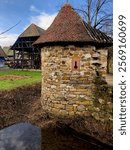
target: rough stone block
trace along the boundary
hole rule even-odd
[[[92,105],[93,103],[93,102],[89,100],[90,101],[85,101],[87,100],[80,102],[78,103],[85,106]]]
[[[100,98],[98,100],[100,104],[105,104],[105,100],[104,100]]]
[[[78,111],[80,112],[85,111],[85,106],[83,105],[79,105],[77,108]]]
[[[74,111],[70,112],[69,113],[70,116],[74,116],[76,114],[73,112]]]
[[[66,110],[69,112],[74,111],[73,105],[66,105]]]
[[[100,120],[99,114],[95,112],[93,112],[92,115],[96,120]]]
[[[60,115],[65,116],[69,115],[67,114],[69,113],[65,110],[61,110],[59,111]]]
[[[82,114],[82,112],[77,112],[74,114],[81,116]]]
[[[52,108],[51,112],[52,110],[52,113],[57,114],[59,113],[59,110],[55,108]]]
[[[51,89],[56,89],[57,88],[54,84],[53,86],[52,84]]]
[[[65,109],[65,105],[61,104],[54,104],[54,108],[59,109]]]

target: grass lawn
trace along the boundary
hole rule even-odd
[[[0,90],[9,90],[22,86],[30,85],[36,83],[41,82],[41,72],[39,71],[25,71],[19,70],[21,71],[15,70],[8,70],[10,71],[6,71],[0,72]]]

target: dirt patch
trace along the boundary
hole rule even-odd
[[[30,122],[36,124],[37,124],[38,119],[44,115],[42,113],[41,115],[42,109],[40,101],[41,87],[41,83],[38,83],[38,84],[22,87],[17,88],[7,92],[8,91],[0,91],[0,129],[1,129],[7,126],[20,122]]]
[[[31,78],[30,76],[26,76],[14,75],[2,75],[1,77],[0,75],[0,80],[19,80]]]
[[[72,150],[85,150],[83,149],[90,150],[111,150],[112,148],[112,131],[107,129],[107,126],[104,124],[95,120],[95,119],[91,117],[81,118],[72,118],[68,119],[62,118],[58,118],[54,116],[51,116],[51,114],[47,114],[47,112],[44,112],[42,108],[40,99],[41,95],[41,83],[38,84],[29,86],[27,86],[18,88],[7,92],[8,91],[0,91],[0,129],[1,129],[10,125],[21,122],[27,122],[42,128],[42,149],[51,150],[59,150],[57,149],[67,150],[71,149]],[[111,145],[111,147],[108,146],[100,143],[99,141]],[[72,130],[69,129],[71,128]],[[93,139],[91,138],[94,137]]]

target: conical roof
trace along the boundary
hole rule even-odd
[[[65,42],[98,42],[102,43],[107,42],[112,42],[112,39],[108,37],[103,33],[98,30],[94,29],[93,28],[88,26],[74,10],[69,4],[65,4],[61,9],[60,11],[49,28],[33,43],[36,44],[43,44],[48,43]]]
[[[0,57],[6,57],[6,55],[1,46],[0,47]]]
[[[40,36],[44,31],[45,30],[41,28],[34,24],[32,24],[18,37],[31,37]]]

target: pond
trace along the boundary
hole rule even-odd
[[[17,124],[4,129],[0,131],[0,150],[40,150],[41,148],[41,129],[37,127],[27,123],[19,123],[21,124]]]
[[[95,140],[91,137],[87,136],[85,137],[82,135],[77,134],[76,132],[69,128],[65,127],[48,127],[44,129],[41,129],[37,127],[27,123],[19,123],[21,124],[17,124],[4,129],[0,131],[0,150],[112,150],[112,147],[102,144],[96,140]]]

